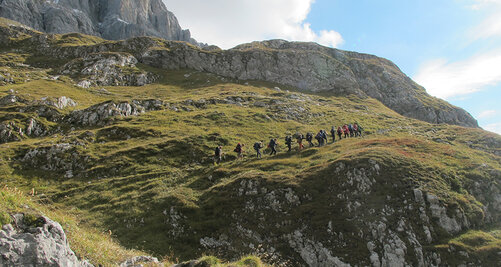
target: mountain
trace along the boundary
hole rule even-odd
[[[398,67],[390,61],[374,56],[324,47],[314,43],[303,43],[272,40],[241,45],[229,50],[221,51],[217,48],[201,50],[187,45],[177,44],[176,54],[165,50],[153,49],[156,43],[142,49],[149,49],[145,55],[135,55],[139,61],[157,67],[172,69],[187,68],[205,71],[228,77],[247,80],[262,80],[290,85],[308,92],[343,94],[357,94],[375,98],[402,115],[434,123],[447,123],[471,127],[478,127],[477,121],[467,112],[444,101],[430,96],[425,90],[400,71]],[[63,33],[78,32],[102,37],[106,39],[116,40],[139,36],[155,36],[170,40],[178,40],[198,44],[190,36],[189,32],[181,29],[174,15],[168,11],[161,0],[135,1],[131,0],[91,1],[64,0],[52,1],[25,0],[0,0],[0,16],[18,21],[35,29],[51,33]],[[93,52],[98,46],[90,47],[87,52]],[[109,49],[101,45],[99,49]]]
[[[143,0],[139,1],[131,0],[49,0],[45,1],[39,0],[0,0],[0,16],[20,22],[37,30],[49,33],[71,33],[75,32],[98,36],[111,40],[117,40],[140,36],[153,36],[171,40],[185,41],[194,44],[199,44],[191,36],[189,30],[183,30],[180,26],[177,19],[173,13],[169,11],[161,0]]]
[[[111,41],[83,34],[45,34],[13,21],[0,18],[0,206],[0,244],[26,244],[15,238],[28,240],[50,232],[47,222],[57,221],[67,235],[68,243],[80,262],[106,266],[118,265],[148,254],[162,259],[165,265],[201,258],[181,266],[217,264],[221,260],[234,265],[261,266],[260,262],[286,266],[499,266],[501,249],[501,136],[480,129],[466,112],[428,95],[387,60],[373,56],[327,48],[309,43],[297,43],[275,40],[241,45],[233,49],[199,48],[188,43],[145,37]],[[295,142],[290,153],[283,143],[285,135],[311,132],[355,122],[364,127],[363,137],[337,138],[324,146],[307,147],[301,151]],[[253,144],[262,140],[265,146],[271,138],[279,138],[278,154],[274,156],[265,148],[262,159],[255,159]],[[212,155],[219,144],[224,152],[222,163],[215,165]],[[6,245],[0,247],[2,260],[18,255]],[[238,160],[234,148],[238,142],[244,144],[245,157]],[[55,244],[66,244],[60,233]],[[411,107],[398,107],[402,101]]]
[[[417,84],[399,70],[397,66],[388,60],[371,55],[345,51],[329,48],[313,43],[288,42],[281,40],[267,41],[241,45],[227,51],[213,51],[205,52],[189,46],[177,45],[174,51],[162,49],[153,49],[139,57],[141,61],[153,66],[169,69],[189,68],[209,72],[223,76],[244,80],[263,80],[293,86],[305,92],[323,93],[340,95],[355,94],[364,97],[368,96],[379,100],[388,107],[405,116],[433,123],[446,123],[478,128],[478,122],[467,112],[440,99],[432,97],[426,93],[425,89]]]

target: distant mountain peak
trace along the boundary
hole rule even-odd
[[[197,41],[192,38],[189,30],[183,30],[174,14],[168,10],[162,0],[144,0],[140,1],[130,0],[96,0],[92,1],[66,0],[0,0],[0,16],[20,22],[37,30],[49,33],[64,33],[77,32],[101,37],[105,39],[114,40],[126,39],[141,36],[151,36],[163,38],[169,40],[185,41],[193,44],[200,45]]]

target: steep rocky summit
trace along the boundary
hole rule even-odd
[[[49,33],[66,33],[75,32],[98,36],[112,40],[125,39],[140,36],[152,36],[159,37],[169,40],[178,40],[198,44],[191,36],[189,30],[183,30],[180,26],[177,19],[172,12],[168,11],[164,3],[160,0],[143,0],[139,1],[131,0],[50,0],[45,1],[39,0],[0,0],[0,16],[20,22],[37,30]]]

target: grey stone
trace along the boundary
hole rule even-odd
[[[348,267],[352,265],[343,262],[337,257],[332,256],[330,251],[323,246],[320,242],[316,242],[307,238],[301,231],[296,230],[294,233],[288,236],[289,244],[296,252],[300,254],[301,258],[305,261],[308,266],[314,266],[323,267],[321,266],[329,267],[333,266],[338,267]]]
[[[121,267],[136,267],[143,266],[142,263],[154,264],[158,264],[159,262],[159,260],[157,258],[149,256],[137,256],[123,262],[118,266]]]
[[[16,227],[9,225],[4,226],[0,232],[0,266],[54,266],[87,267],[94,266],[85,261],[79,261],[75,254],[70,248],[63,229],[59,223],[55,222],[48,218],[43,216],[38,219],[36,226],[26,225],[23,220],[24,216],[20,213],[13,216],[16,223]]]
[[[25,101],[14,95],[10,94],[1,98],[0,99],[0,106],[5,106],[14,104],[18,102],[25,102]]]
[[[70,98],[65,96],[62,96],[58,98],[52,98],[46,97],[41,99],[40,103],[46,105],[52,106],[61,109],[63,109],[67,107],[75,107],[77,104],[74,100]]]

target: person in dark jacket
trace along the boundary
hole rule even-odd
[[[298,150],[300,151],[304,148],[304,144],[303,146],[302,142],[304,138],[303,134],[299,133],[296,136],[297,141],[298,145]]]
[[[331,129],[330,133],[331,131],[332,140],[333,144],[335,142],[336,130],[335,126],[332,126]]]
[[[321,146],[323,146],[323,141],[324,141],[323,137],[323,133],[322,130],[320,130],[315,137],[318,143],[319,148]]]
[[[328,136],[326,131],[325,130],[321,130],[322,133],[323,143],[326,144],[328,143]]]
[[[258,158],[262,158],[262,155],[260,151],[262,147],[263,149],[263,141],[259,141],[261,142],[257,142],[254,144],[254,148],[257,154],[256,153],[257,157]]]
[[[234,148],[234,152],[238,153],[237,154],[237,159],[243,159],[243,157],[244,149],[243,151],[244,144],[238,143],[235,149]]]
[[[277,151],[276,150],[276,146],[278,145],[276,137],[275,139],[271,139],[269,144],[268,146],[271,150],[270,156],[271,155],[276,155]]]
[[[220,164],[220,163],[222,159],[222,154],[223,154],[222,150],[222,146],[217,146],[215,150],[214,157],[214,164],[216,165]]]
[[[287,144],[288,150],[287,152],[290,152],[292,147],[292,138],[289,134],[287,137],[286,135],[285,142],[286,146]]]
[[[306,139],[309,144],[310,147],[313,147],[314,146],[313,142],[312,144],[313,134],[309,132],[306,134]]]

